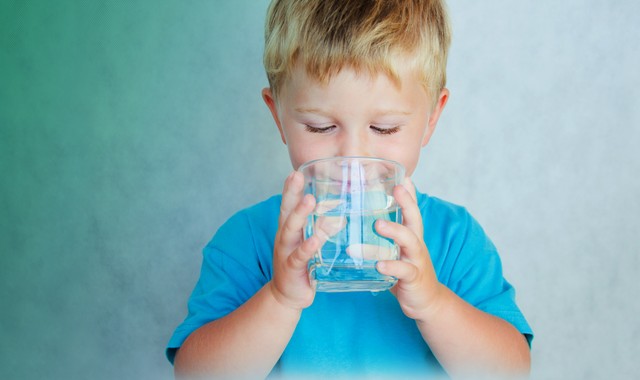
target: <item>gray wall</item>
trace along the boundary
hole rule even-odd
[[[0,170],[2,174],[0,206],[0,378],[112,379],[171,378],[172,372],[163,352],[170,333],[186,314],[186,300],[198,276],[202,247],[230,214],[278,191],[291,166],[259,92],[267,83],[261,67],[262,29],[266,1],[135,2],[9,1],[0,2]],[[638,292],[640,189],[640,95],[639,2],[630,1],[516,1],[449,2],[455,35],[449,65],[450,102],[413,178],[421,190],[469,207],[501,250],[507,277],[518,289],[518,300],[536,333],[533,348],[533,378],[628,378],[639,372],[637,343],[640,337]]]

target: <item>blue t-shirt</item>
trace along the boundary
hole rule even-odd
[[[343,293],[317,293],[313,304],[302,312],[301,318],[291,339],[274,370],[273,374],[320,374],[324,376],[357,374],[361,376],[369,375],[430,373],[443,375],[443,370],[424,341],[414,321],[404,315],[396,299],[389,291],[374,294],[367,292]],[[167,346],[167,356],[172,363],[176,351],[194,330],[233,311],[255,294],[272,276],[272,256],[282,196],[275,196],[254,206],[237,213],[222,226],[204,250],[200,277],[188,302],[189,315],[176,329]],[[439,281],[475,307],[510,322],[531,341],[532,331],[516,304],[514,289],[503,277],[500,259],[495,247],[474,218],[464,208],[418,192],[417,199],[424,223],[424,238]]]

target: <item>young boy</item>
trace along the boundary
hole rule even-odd
[[[303,377],[316,376],[377,377],[459,375],[525,375],[529,371],[531,330],[515,303],[513,287],[504,280],[497,251],[476,221],[462,208],[415,191],[409,178],[417,165],[420,149],[427,144],[450,94],[445,86],[445,67],[451,32],[442,0],[274,0],[268,11],[264,59],[270,87],[262,91],[295,169],[308,160],[337,156],[370,156],[395,160],[405,165],[407,176],[403,186],[397,186],[393,193],[403,212],[403,225],[377,220],[376,232],[395,241],[401,249],[400,261],[378,261],[377,271],[398,278],[397,286],[376,296],[367,292],[345,293],[316,293],[308,278],[307,263],[322,242],[315,236],[303,242],[302,230],[316,203],[312,196],[303,196],[303,176],[295,170],[285,181],[283,193],[236,214],[222,226],[205,249],[201,275],[189,301],[189,314],[168,343],[167,354],[178,376],[249,377],[282,376]]]

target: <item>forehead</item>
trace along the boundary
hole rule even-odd
[[[369,112],[380,116],[387,113],[396,115],[403,114],[409,114],[420,110],[428,112],[429,103],[429,95],[422,85],[415,78],[415,73],[411,71],[400,71],[397,82],[384,73],[359,72],[349,67],[344,68],[323,82],[309,74],[304,67],[299,66],[290,73],[290,77],[281,88],[281,93],[277,101],[280,112],[286,110],[299,112],[312,110],[316,114],[351,115]]]
[[[292,66],[288,73],[284,78],[280,92],[284,89],[290,89],[302,86],[310,86],[327,87],[333,80],[357,80],[364,79],[372,82],[383,77],[392,83],[397,90],[401,90],[403,84],[414,83],[422,83],[421,79],[420,72],[405,64],[380,66],[348,65],[331,69],[331,71],[321,72],[302,63],[298,62]]]

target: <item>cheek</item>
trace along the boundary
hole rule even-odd
[[[289,145],[289,154],[292,165],[295,170],[297,170],[301,164],[305,163],[305,158],[303,152],[301,152]]]
[[[309,134],[299,134],[288,140],[288,148],[291,162],[296,170],[302,164],[312,160],[323,158],[331,157],[336,155],[336,146],[335,141],[325,137],[320,137]]]
[[[297,170],[300,165],[306,161],[307,149],[304,149],[307,145],[302,135],[296,129],[288,127],[286,123],[284,128],[286,139],[286,143],[291,162],[294,169]]]
[[[288,144],[290,159],[295,170],[297,170],[299,166],[311,160],[327,157],[320,152],[319,153],[316,145],[312,144]]]
[[[405,167],[407,177],[410,176],[414,171],[420,157],[421,149],[420,140],[413,139],[410,141],[403,141],[402,143],[386,145],[386,152],[379,155],[399,162]]]
[[[406,177],[410,177],[413,173],[417,165],[419,157],[419,155],[415,155],[415,156],[410,158],[406,160],[403,164],[405,167],[405,175]]]

